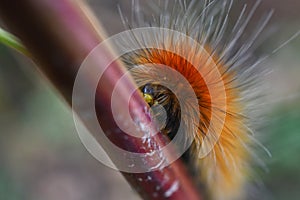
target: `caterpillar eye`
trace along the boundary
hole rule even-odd
[[[146,102],[151,106],[157,103],[157,101],[155,101],[154,96],[154,89],[150,84],[146,84],[143,88],[142,90],[143,96]]]
[[[146,84],[143,88],[142,90],[143,94],[150,94],[148,95],[152,96],[152,99],[154,94],[154,89],[153,88],[150,84]]]

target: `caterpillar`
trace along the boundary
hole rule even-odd
[[[160,109],[154,109],[159,105],[163,107],[166,113],[166,122],[161,130],[165,134],[171,139],[175,136],[180,123],[184,126],[185,140],[192,140],[192,144],[182,157],[183,161],[190,167],[190,172],[198,183],[200,188],[205,191],[207,199],[246,199],[246,189],[247,181],[251,176],[253,163],[263,163],[255,153],[255,146],[261,146],[253,135],[256,125],[255,120],[259,115],[258,109],[259,97],[263,92],[260,88],[260,79],[268,69],[258,66],[257,58],[253,54],[254,50],[253,45],[271,17],[272,11],[263,16],[251,34],[245,39],[243,34],[261,1],[257,1],[250,9],[245,4],[235,22],[229,22],[229,17],[234,1],[230,0],[190,0],[173,1],[159,1],[157,7],[151,2],[153,12],[160,10],[157,15],[147,16],[137,1],[133,1],[132,23],[120,12],[124,24],[130,29],[141,27],[157,27],[161,29],[169,29],[183,33],[197,41],[202,49],[195,45],[166,34],[150,34],[144,37],[144,41],[135,41],[133,33],[131,42],[142,43],[152,43],[156,47],[150,48],[142,48],[122,56],[123,61],[136,82],[141,85],[140,90],[146,102],[155,110],[153,115],[159,119],[163,114]],[[197,96],[198,107],[191,107],[187,96],[185,105],[181,106],[174,93],[185,93],[185,88],[180,86],[177,77],[167,80],[168,84],[174,86],[175,92],[164,86],[163,81],[153,81],[153,77],[159,77],[162,70],[161,65],[165,65],[177,71],[187,80]],[[222,123],[220,115],[225,114],[223,127],[218,133],[213,131],[212,136],[218,140],[211,151],[204,158],[199,158],[200,149],[206,137],[209,125],[216,126]],[[200,122],[195,121],[193,113],[196,108],[200,113]],[[213,102],[209,88],[217,94]],[[226,102],[226,107],[220,107],[221,100]],[[198,126],[196,130],[191,128],[194,123]],[[214,107],[218,111],[215,113],[211,112]],[[225,88],[219,87],[217,83],[221,83]],[[122,45],[130,45],[130,41]],[[212,59],[214,64],[207,60]],[[220,73],[219,77],[214,73]],[[211,115],[217,115],[214,119]],[[189,63],[188,59],[194,61]],[[150,63],[151,67],[146,65]]]
[[[153,12],[160,11],[157,15],[147,16],[139,5],[139,1],[133,1],[133,14],[131,23],[121,14],[122,21],[131,30],[140,27],[157,27],[160,31],[147,33],[142,40],[136,40],[134,31],[132,32],[131,40],[119,45],[135,46],[140,45],[140,49],[133,51],[122,56],[123,62],[140,88],[140,92],[153,111],[153,117],[159,120],[166,117],[165,124],[159,124],[160,130],[172,140],[177,133],[181,124],[185,134],[181,145],[185,145],[189,141],[193,141],[191,145],[182,157],[199,187],[205,194],[207,199],[245,199],[247,195],[247,183],[252,174],[252,165],[256,163],[263,165],[262,161],[255,153],[255,146],[262,146],[253,135],[259,114],[258,110],[259,98],[263,92],[259,81],[268,70],[259,66],[260,60],[253,56],[256,40],[270,19],[272,12],[266,14],[257,24],[252,33],[245,38],[245,30],[260,3],[259,0],[248,10],[245,4],[236,20],[230,23],[229,15],[234,2],[233,0],[190,0],[180,0],[173,2],[167,0],[158,2],[158,8],[153,2],[149,3]],[[197,106],[190,104],[190,97],[186,92],[186,88],[180,83],[180,78],[176,76],[165,78],[161,76],[164,69],[161,65],[166,66],[178,72],[186,79],[197,97]],[[201,155],[201,149],[206,148],[207,137],[215,141],[213,147],[203,158]],[[195,41],[178,38],[175,33],[165,30],[172,30],[183,34]],[[184,104],[181,104],[176,94],[186,94]],[[197,120],[196,112],[200,112],[200,121]],[[150,48],[144,48],[148,43],[152,44]],[[166,82],[172,89],[166,87]],[[209,127],[213,127],[211,133]],[[215,127],[221,127],[220,131]],[[221,104],[225,101],[225,106]]]

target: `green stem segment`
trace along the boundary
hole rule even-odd
[[[0,43],[4,44],[4,45],[14,49],[25,55],[30,57],[30,55],[28,51],[22,44],[17,37],[16,37],[10,33],[6,31],[0,27]]]

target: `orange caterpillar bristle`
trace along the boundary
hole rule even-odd
[[[144,41],[136,41],[133,33],[132,40],[119,46],[137,42],[154,44],[152,48],[143,48],[124,55],[123,60],[137,83],[150,106],[162,105],[167,113],[167,121],[162,131],[172,139],[178,130],[178,123],[182,123],[185,131],[185,139],[194,141],[187,153],[188,159],[184,158],[185,162],[192,168],[191,172],[196,174],[202,186],[207,192],[207,197],[211,199],[223,199],[228,200],[243,199],[246,192],[245,183],[251,171],[251,164],[255,155],[251,147],[257,142],[251,134],[252,121],[256,116],[254,105],[259,91],[253,92],[259,79],[258,74],[263,73],[263,69],[258,69],[252,59],[250,48],[258,35],[269,19],[271,14],[266,16],[259,25],[258,32],[254,32],[247,41],[240,45],[240,39],[242,34],[259,3],[258,1],[247,15],[245,6],[228,35],[224,33],[228,30],[228,15],[233,3],[232,1],[192,1],[188,2],[183,0],[176,3],[171,9],[171,13],[167,14],[171,3],[165,3],[164,14],[160,15],[158,19],[154,18],[149,24],[161,28],[161,34],[151,32],[143,37]],[[180,105],[173,92],[166,88],[163,84],[173,85],[177,93],[185,93],[185,88],[180,85],[179,78],[175,76],[157,81],[153,81],[153,77],[159,77],[163,69],[159,65],[165,65],[179,72],[188,82],[196,94],[198,101],[198,108],[189,104],[189,96],[186,96],[184,105]],[[212,150],[204,157],[199,157],[200,148],[204,148],[203,142],[207,136],[209,126],[217,127],[224,123],[222,130],[211,133],[213,138],[218,138]],[[196,45],[183,39],[179,39],[162,29],[166,28],[181,32],[197,41]],[[147,22],[140,22],[140,19],[147,19],[142,14],[137,2],[136,22],[139,22],[138,27],[147,25]],[[196,121],[194,114],[196,108],[200,113],[200,122]],[[161,113],[159,111],[154,115],[159,117]],[[192,128],[196,122],[197,130]],[[214,101],[212,101],[212,90],[214,94]],[[225,107],[221,106],[223,101],[226,103]],[[217,112],[212,112],[213,107]],[[125,24],[126,20],[122,17]]]

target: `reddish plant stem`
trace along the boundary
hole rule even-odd
[[[0,0],[0,16],[11,32],[21,39],[23,43],[28,49],[41,70],[50,80],[61,93],[70,105],[72,104],[72,92],[75,79],[79,67],[84,59],[91,51],[95,47],[104,39],[89,21],[86,15],[77,4],[72,1],[66,0],[22,0],[17,2],[9,0]],[[178,160],[163,169],[144,173],[122,173],[128,181],[139,193],[145,199],[170,199],[175,200],[187,199],[191,200],[196,199],[201,199],[200,196],[187,173],[182,161]],[[107,72],[102,77],[107,87],[98,87],[96,94],[96,110],[99,119],[102,123],[104,131],[109,129],[110,133],[108,136],[116,145],[130,151],[137,152],[145,152],[155,150],[165,145],[168,141],[162,134],[158,134],[152,138],[151,147],[146,147],[142,141],[131,137],[126,139],[122,136],[126,133],[111,130],[118,130],[110,109],[111,96],[111,92],[119,79],[125,71],[119,62],[113,62],[108,68]],[[130,97],[129,108],[133,117],[138,119],[148,125],[151,119],[145,111],[146,104],[137,91]],[[128,91],[137,88],[129,76],[125,79],[122,79],[122,91]],[[98,66],[104,67],[101,61],[111,57],[111,52],[107,49],[103,49],[99,52]],[[120,107],[120,113],[125,111],[122,109],[123,101],[131,94],[124,92],[117,95],[120,97],[117,103]],[[114,163],[118,166],[118,162],[114,156],[109,151],[104,144],[103,146]],[[173,155],[172,151],[164,152],[163,157],[170,161]],[[101,136],[96,137],[101,145]],[[154,127],[147,127],[154,133]],[[151,159],[147,160],[151,165]]]

